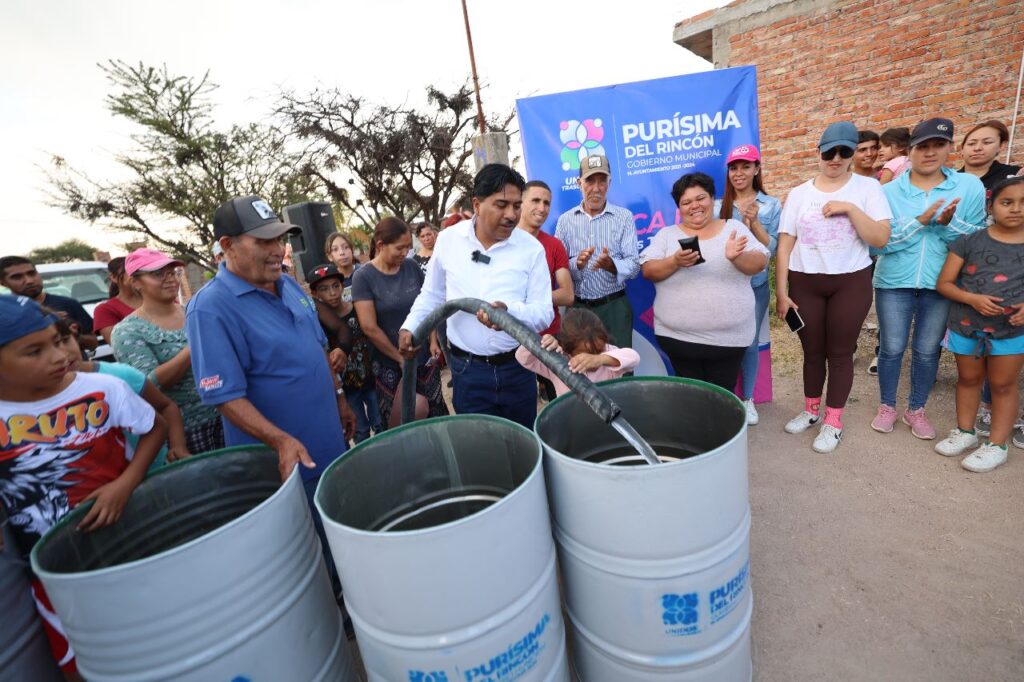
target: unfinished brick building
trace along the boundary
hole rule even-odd
[[[1024,46],[1024,0],[738,0],[729,5],[682,21],[675,28],[673,41],[720,67],[751,65],[757,66],[762,148],[765,156],[765,179],[770,193],[780,196],[815,173],[815,144],[826,123],[844,119],[879,132],[890,126],[911,126],[926,117],[942,115],[955,121],[957,146],[970,125],[992,117],[1011,125]],[[1011,157],[1017,164],[1024,162],[1024,117],[1019,114]]]

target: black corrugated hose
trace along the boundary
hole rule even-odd
[[[474,315],[479,311],[484,311],[495,325],[524,346],[555,374],[607,424],[622,412],[618,405],[602,392],[584,375],[570,370],[565,356],[541,348],[539,336],[505,310],[492,307],[488,302],[473,298],[462,298],[447,302],[427,316],[413,333],[415,346],[428,342],[430,332],[449,316],[461,311]],[[402,423],[414,421],[416,380],[403,381],[402,404]],[[404,360],[403,377],[412,378],[416,377],[416,358]]]

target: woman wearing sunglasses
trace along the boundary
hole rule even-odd
[[[853,356],[861,327],[872,303],[870,247],[884,247],[890,237],[890,209],[878,181],[851,173],[852,158],[858,142],[858,131],[851,122],[837,122],[828,126],[818,142],[818,176],[790,191],[780,218],[776,271],[777,312],[783,319],[795,308],[805,325],[799,332],[803,353],[804,410],[784,426],[787,433],[802,433],[824,418],[812,449],[822,453],[833,452],[843,435],[842,414],[853,383]],[[828,387],[823,415],[821,405],[827,375]]]
[[[901,419],[917,438],[933,440],[937,433],[927,419],[924,408],[936,378],[940,356],[940,344],[945,334],[950,302],[935,290],[937,278],[947,258],[948,244],[985,226],[985,188],[978,178],[946,167],[953,141],[953,123],[947,119],[933,118],[919,123],[911,132],[909,156],[911,169],[883,187],[894,217],[891,239],[878,252],[874,281],[880,340],[878,368],[880,405],[871,425],[877,432],[890,433],[897,420],[896,402],[903,355],[909,343],[912,352],[908,406]]]

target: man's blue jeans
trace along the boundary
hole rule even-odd
[[[536,375],[527,370],[514,360],[493,366],[475,358],[469,360],[452,354],[451,359],[451,369],[453,381],[453,406],[457,414],[485,414],[503,417],[532,429],[535,418],[538,393]]]
[[[941,353],[940,344],[946,332],[950,301],[935,291],[928,289],[875,289],[875,303],[879,324],[880,348],[878,358],[878,378],[881,403],[895,408],[903,355],[909,344],[912,352],[909,402],[909,409],[914,410],[924,407],[935,382]],[[911,342],[911,327],[913,323],[913,337]]]

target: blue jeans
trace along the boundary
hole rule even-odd
[[[453,382],[453,406],[457,414],[485,414],[503,417],[531,429],[536,418],[536,409],[538,393],[536,375],[527,370],[514,360],[498,365],[491,365],[476,359],[468,360],[454,355],[450,356]]]
[[[338,573],[328,542],[321,517],[314,504],[315,492],[321,476],[303,480],[304,490],[316,533],[320,542],[324,561],[331,584],[332,591],[337,602],[342,604],[342,590]]]
[[[746,349],[741,364],[742,386],[742,399],[752,399],[757,377],[759,365],[759,342],[762,325],[769,303],[769,286],[767,280],[763,284],[753,287],[755,302],[755,314],[756,326],[754,339],[751,345]]]
[[[381,418],[375,386],[371,378],[367,385],[359,389],[346,389],[345,393],[347,402],[355,414],[357,422],[356,434],[354,439],[356,443],[362,442],[370,437],[371,427],[374,433],[382,432]]]
[[[878,358],[878,375],[881,403],[895,408],[903,355],[910,341],[912,354],[910,384],[909,409],[914,410],[924,407],[935,382],[941,353],[940,343],[946,331],[950,301],[931,289],[875,289],[875,303],[879,324],[880,348]],[[913,322],[913,340],[909,341]]]

